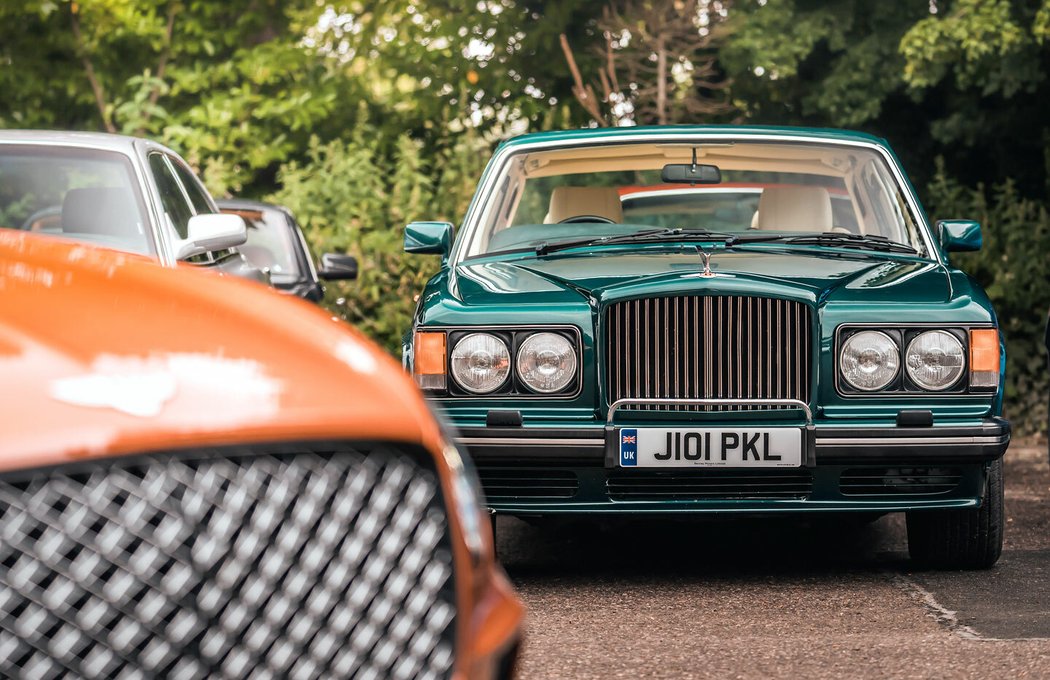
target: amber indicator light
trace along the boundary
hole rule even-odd
[[[970,387],[980,387],[993,388],[998,387],[1000,366],[1000,356],[999,337],[997,329],[970,329]]]
[[[994,329],[972,329],[970,333],[970,359],[971,371],[999,371],[1000,363],[998,330]]]
[[[420,387],[426,389],[444,389],[446,382],[446,334],[442,332],[417,332],[415,336],[414,351],[414,372]]]

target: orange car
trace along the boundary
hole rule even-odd
[[[0,588],[0,675],[29,677],[204,676],[316,677],[506,677],[512,673],[524,610],[494,559],[490,527],[477,502],[475,478],[400,367],[363,338],[305,302],[278,297],[250,283],[160,267],[139,257],[21,232],[0,233]]]

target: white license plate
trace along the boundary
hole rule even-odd
[[[618,431],[620,467],[713,467],[736,468],[799,467],[802,463],[802,431],[798,428],[623,428]]]

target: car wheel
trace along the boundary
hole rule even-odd
[[[954,510],[918,511],[907,512],[907,528],[909,552],[913,561],[923,567],[939,569],[984,569],[993,566],[1001,556],[1004,527],[1004,501],[1002,459],[998,459],[991,464],[988,471],[985,498],[978,509]]]

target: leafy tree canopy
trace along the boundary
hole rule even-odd
[[[733,80],[733,100],[753,121],[861,128],[888,136],[922,185],[931,177],[934,157],[944,156],[960,178],[970,183],[1015,176],[1020,190],[1031,195],[1046,195],[1050,145],[1050,127],[1044,111],[1050,92],[1045,75],[1050,64],[1050,3],[1009,0],[962,0],[919,3],[908,0],[760,0],[733,5],[730,21],[735,31],[720,55]]]

